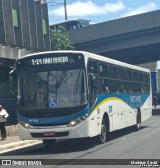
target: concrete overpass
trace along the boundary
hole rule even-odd
[[[74,45],[76,50],[83,50],[95,53],[132,64],[140,64],[148,62],[152,62],[160,60],[160,10],[156,11],[150,12],[143,14],[137,15],[123,18],[105,22],[93,25],[83,28],[69,31],[70,38]]]

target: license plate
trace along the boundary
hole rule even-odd
[[[44,131],[43,136],[47,137],[45,136],[55,136],[55,132],[45,132]]]

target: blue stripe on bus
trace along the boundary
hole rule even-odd
[[[58,123],[62,123],[69,122],[88,113],[89,109],[88,105],[86,108],[78,113],[74,114],[70,116],[57,117],[43,118],[27,118],[23,116],[18,113],[17,116],[20,120],[30,124],[32,125],[33,124],[50,124],[54,123],[54,124]]]
[[[95,108],[104,102],[111,100],[116,100],[114,99],[118,100],[119,98],[119,101],[123,101],[126,104],[133,109],[141,108],[146,101],[147,99],[150,95],[151,94],[99,94],[98,97],[97,101],[94,106],[93,110],[94,112]]]
[[[74,114],[70,116],[57,117],[47,118],[27,118],[18,114],[18,118],[23,121],[27,123],[34,124],[36,123],[34,121],[38,119],[38,124],[45,124],[60,123],[69,122],[77,118],[82,116],[87,113],[90,114],[96,110],[100,105],[108,101],[112,100],[116,100],[121,101],[126,104],[133,109],[141,108],[147,99],[150,95],[151,94],[99,94],[96,102],[92,111],[90,109],[88,105],[84,110],[83,110],[78,113]]]

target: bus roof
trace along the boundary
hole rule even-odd
[[[61,50],[57,51],[48,51],[35,53],[24,56],[21,58],[19,59],[21,59],[32,56],[44,54],[57,53],[80,53],[85,55],[85,57],[99,60],[100,61],[102,61],[117,65],[122,66],[124,67],[133,69],[146,72],[150,73],[150,70],[145,68],[140,67],[135,65],[133,65],[126,63],[116,60],[106,57],[96,54],[84,51],[80,51],[68,50]]]

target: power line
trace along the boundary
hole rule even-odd
[[[65,0],[62,2],[56,2],[56,0],[47,0],[47,3],[51,5],[49,6],[53,6],[62,5],[63,3],[64,7],[64,10],[65,20],[67,20],[67,1]]]
[[[55,6],[65,4],[63,2],[59,3],[61,2],[55,2],[57,1],[54,2],[50,0],[47,0],[47,3],[51,5],[49,6]]]

